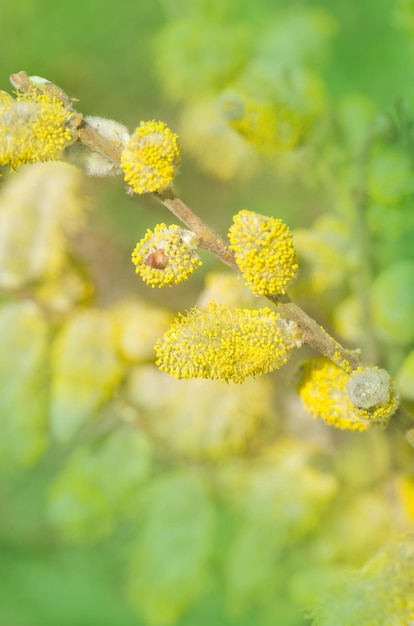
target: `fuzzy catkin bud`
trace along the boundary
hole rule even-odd
[[[161,191],[170,185],[178,172],[180,164],[180,150],[177,136],[162,122],[153,120],[148,122],[142,122],[132,135],[130,140],[122,152],[121,161],[121,167],[124,172],[125,180],[137,194]]]
[[[298,145],[311,125],[311,116],[301,115],[292,108],[280,103],[250,100],[234,92],[228,92],[221,97],[221,107],[224,115],[228,121],[229,125],[243,137],[260,152],[267,154],[291,149]]]
[[[197,236],[191,231],[183,229],[176,225],[172,225],[168,227],[164,224],[158,224],[152,232],[149,228],[145,236],[136,246],[132,254],[132,261],[136,267],[136,273],[140,275],[143,281],[152,287],[162,287],[167,285],[178,284],[187,279],[202,264],[196,252],[198,241]]]
[[[267,295],[284,294],[286,285],[292,280],[298,270],[293,242],[288,226],[282,220],[261,215],[251,211],[243,210],[233,217],[234,222],[229,231],[230,248],[235,252],[235,258],[248,287],[257,295]]]
[[[121,168],[112,161],[100,153],[90,148],[79,142],[76,142],[68,147],[64,153],[64,158],[84,170],[87,175],[100,177],[116,175],[122,173]],[[124,148],[127,144],[130,138],[128,130],[123,124],[113,120],[96,116],[87,116],[83,119],[103,137],[108,140],[116,147],[120,149]]]

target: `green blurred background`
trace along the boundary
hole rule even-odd
[[[10,91],[8,75],[21,70],[48,78],[80,101],[76,105],[84,114],[99,115],[121,121],[132,130],[140,121],[154,118],[166,121],[173,129],[177,128],[186,94],[171,99],[163,84],[163,70],[157,58],[162,32],[178,17],[192,14],[194,7],[190,0],[117,1],[85,0],[58,2],[51,0],[21,0],[17,3],[0,0],[0,89]],[[57,452],[52,452],[29,471],[4,471],[0,479],[0,625],[5,626],[120,626],[142,624],[125,599],[123,591],[122,565],[128,557],[124,529],[102,544],[83,547],[62,544],[46,520],[44,510],[44,495],[59,460]],[[272,20],[279,9],[317,7],[326,10],[336,24],[329,50],[318,70],[325,84],[328,100],[333,106],[346,94],[359,93],[370,99],[380,111],[391,111],[397,98],[414,96],[414,57],[410,30],[413,26],[404,12],[408,3],[385,0],[322,0],[317,3],[295,1],[253,0],[204,2],[199,0],[194,5],[204,7],[204,16],[226,14],[229,31],[234,23],[243,25],[253,37]],[[203,272],[179,290],[157,294],[138,283],[129,260],[131,250],[148,227],[169,219],[167,212],[152,199],[127,196],[121,179],[91,180],[87,189],[96,211],[89,226],[88,246],[92,249],[91,258],[98,254],[105,276],[99,295],[101,303],[108,304],[128,293],[181,310],[193,304],[206,272],[216,266],[216,262],[205,254]],[[175,186],[183,198],[221,232],[225,233],[234,213],[244,207],[287,219],[290,227],[307,226],[326,208],[326,199],[319,189],[300,180],[281,176],[271,167],[263,167],[252,177],[222,181],[205,172],[187,150],[184,142],[182,172]],[[194,624],[214,624],[214,600],[206,600]],[[254,616],[228,623],[254,625]],[[200,39],[205,36],[201,19],[200,24]],[[209,43],[213,52],[216,44],[213,37]]]
[[[169,98],[165,69],[159,61],[159,40],[164,30],[175,20],[202,13],[194,38],[202,40],[200,57],[210,63],[223,63],[220,46],[203,20],[222,19],[231,33],[233,27],[246,28],[248,43],[244,54],[252,54],[261,32],[275,21],[279,12],[288,9],[306,10],[314,7],[322,9],[333,19],[333,31],[322,63],[317,63],[317,71],[325,83],[329,104],[333,104],[346,94],[358,93],[372,100],[380,111],[390,111],[397,97],[411,97],[414,88],[413,55],[408,19],[402,11],[409,2],[383,0],[352,3],[341,0],[322,0],[318,3],[302,0],[251,0],[212,2],[183,0],[176,2],[165,0],[109,3],[87,0],[68,3],[22,0],[17,7],[2,0],[0,7],[0,30],[2,49],[0,88],[9,91],[8,75],[21,69],[56,82],[71,96],[79,99],[79,109],[86,115],[97,115],[121,121],[132,130],[142,120],[155,118],[164,120],[175,130],[179,130],[179,119],[187,100],[193,96],[189,79],[187,96],[185,82],[186,70],[177,71],[179,97]],[[315,186],[304,185],[301,179],[283,180],[273,168],[262,166],[253,178],[242,176],[230,183],[205,174],[198,166],[184,141],[182,173],[175,184],[182,197],[221,232],[225,233],[232,215],[242,208],[278,215],[287,220],[291,227],[308,225],[324,206],[325,201]],[[145,229],[170,218],[151,198],[131,198],[125,194],[123,180],[91,181],[91,195],[100,215],[99,225],[95,225],[97,245],[109,246],[113,253],[105,267],[113,291],[105,297],[117,296],[127,288],[140,289],[130,272],[129,252]],[[184,42],[183,51],[164,50],[163,55],[182,60],[182,66],[188,65],[190,79],[203,72],[203,68],[192,67],[195,61]],[[192,303],[192,295],[185,284],[180,291],[178,307]],[[294,49],[296,33],[287,31],[286,39]],[[216,263],[207,256],[203,256],[206,271]],[[146,290],[145,295],[150,298],[165,297]],[[319,41],[314,42],[318,53]]]

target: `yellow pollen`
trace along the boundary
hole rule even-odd
[[[242,273],[247,285],[255,294],[264,295],[284,294],[286,286],[296,274],[298,270],[292,238],[288,227],[282,220],[260,215],[251,211],[243,210],[233,217],[234,222],[229,231],[230,248],[235,252],[236,261]]]
[[[129,184],[136,193],[141,194],[151,192],[161,191],[171,184],[177,173],[180,165],[180,149],[177,135],[172,132],[163,122],[153,120],[148,122],[142,122],[132,135],[130,141],[123,151],[121,158],[121,167],[124,172],[125,181]]]

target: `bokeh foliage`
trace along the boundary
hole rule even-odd
[[[297,356],[281,372],[237,384],[214,381],[178,381],[155,369],[153,344],[167,329],[175,312],[212,298],[226,305],[257,307],[263,304],[205,254],[203,270],[186,284],[155,293],[139,283],[129,259],[132,249],[148,228],[167,218],[153,200],[127,197],[121,179],[86,181],[73,165],[53,163],[23,167],[17,174],[5,174],[0,181],[0,377],[0,622],[20,626],[136,624],[194,626],[409,624],[414,618],[413,593],[414,454],[394,431],[340,434],[306,416],[292,386]],[[320,1],[170,0],[103,5],[96,0],[59,3],[25,0],[1,6],[2,89],[9,89],[6,76],[21,69],[48,77],[79,99],[80,111],[119,119],[132,129],[141,119],[162,118],[179,133],[183,146],[183,169],[176,186],[187,202],[218,230],[227,231],[233,214],[243,208],[284,219],[292,228],[301,271],[290,293],[317,318],[372,361],[390,369],[405,400],[414,403],[414,257],[413,84],[414,6],[407,0]]]

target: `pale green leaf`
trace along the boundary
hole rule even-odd
[[[138,529],[138,536],[132,552],[128,583],[131,600],[148,625],[174,624],[181,614],[197,600],[202,592],[206,582],[208,561],[214,521],[212,504],[204,481],[196,472],[178,470],[161,477],[150,485],[143,499],[143,516]]]
[[[117,351],[116,331],[112,316],[107,311],[90,309],[72,316],[58,334],[53,347],[52,359],[51,414],[51,430],[53,435],[62,442],[70,440],[84,422],[92,417],[100,407],[112,397],[123,375],[124,366]]]
[[[44,452],[48,441],[47,426],[48,409],[47,405],[48,345],[48,327],[42,313],[33,302],[26,301],[7,304],[0,309],[0,378],[1,382],[0,405],[0,462],[21,465],[30,465]]]
[[[99,539],[111,533],[119,520],[136,505],[138,490],[147,478],[151,467],[151,445],[147,438],[139,431],[131,426],[123,426],[96,443],[79,447],[69,458],[60,475],[55,479],[50,491],[49,516],[52,521],[66,538],[77,541]]]

